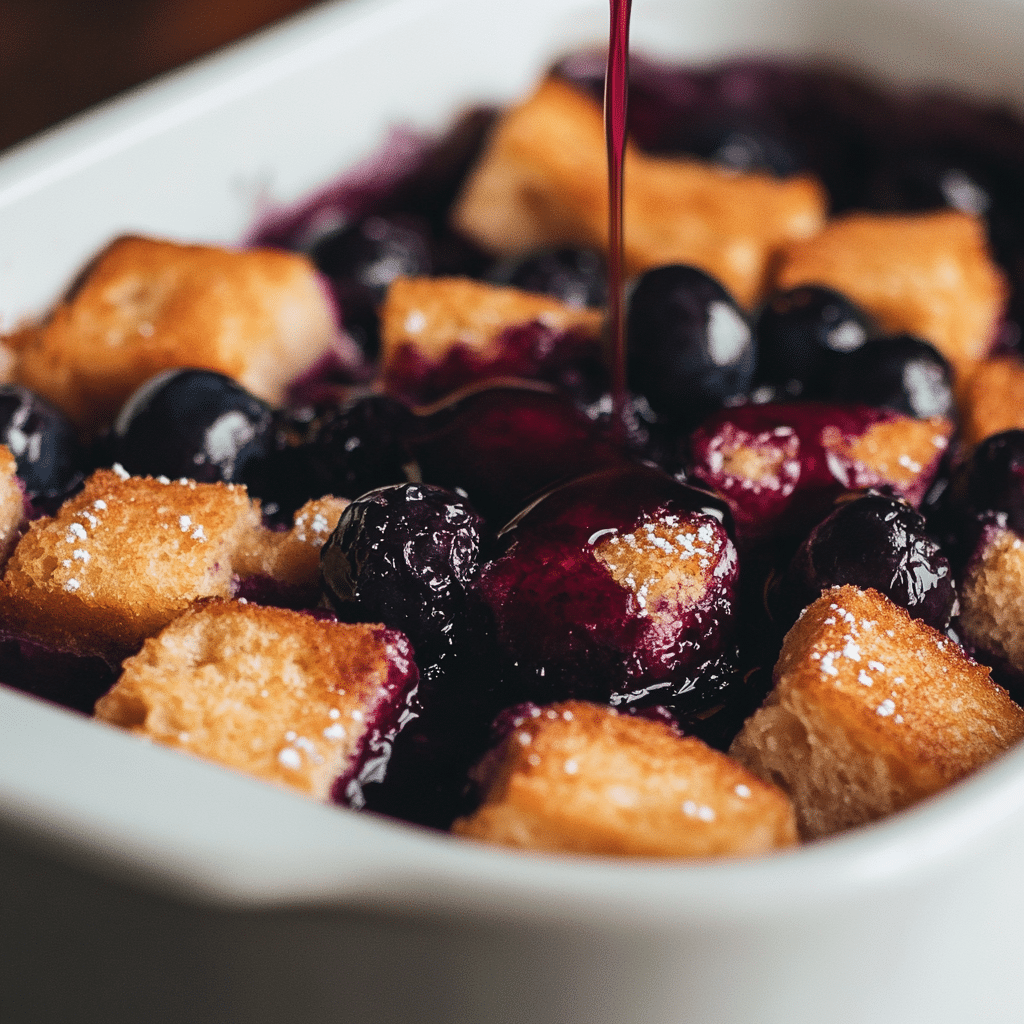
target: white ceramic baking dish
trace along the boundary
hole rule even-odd
[[[1024,1021],[1024,750],[1016,751],[941,797],[881,824],[776,858],[719,864],[624,862],[511,854],[326,807],[137,740],[0,686],[0,1021],[337,1021],[722,1024]],[[599,0],[348,0],[326,6],[42,136],[0,158],[0,329],[46,307],[95,248],[120,231],[152,232],[187,239],[237,241],[267,205],[293,202],[373,150],[391,124],[439,129],[464,103],[512,99],[561,52],[603,39],[608,12]],[[954,84],[1017,103],[1024,95],[1024,4],[880,0],[634,0],[634,48],[698,61],[757,51],[836,57],[896,81]]]

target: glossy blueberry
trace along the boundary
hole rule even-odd
[[[946,208],[958,210],[976,216],[984,216],[992,206],[991,186],[982,173],[968,166],[968,162],[939,152],[925,150],[893,155],[881,161],[868,184],[868,201],[874,208],[889,211],[926,211]]]
[[[871,339],[848,355],[831,361],[825,389],[828,399],[839,402],[856,402],[889,409],[920,419],[937,416],[955,419],[956,411],[952,386],[952,371],[948,363],[934,347],[921,339],[905,334]]]
[[[693,131],[692,135],[682,142],[681,148],[694,155],[739,172],[760,172],[773,174],[780,177],[791,175],[800,170],[801,162],[794,149],[782,136],[778,130],[749,118],[725,117],[703,123]]]
[[[528,291],[549,295],[569,305],[580,307],[602,307],[607,301],[606,271],[603,257],[597,250],[577,247],[561,247],[541,250],[515,260],[501,264],[493,270],[490,276],[495,283],[512,286]]]
[[[163,372],[141,385],[127,401],[114,424],[111,442],[115,458],[132,474],[174,477],[187,477],[203,482],[242,482],[250,460],[266,458],[273,446],[272,414],[269,406],[228,376],[209,370],[182,367]]]
[[[416,276],[432,273],[434,263],[429,224],[410,214],[370,215],[322,237],[311,246],[310,253],[319,270],[330,279],[336,295],[343,324],[368,356],[375,355],[379,345],[379,327],[376,309],[390,284],[399,276]]]
[[[530,698],[542,703],[573,697],[625,706],[665,705],[675,713],[703,712],[718,704],[733,674],[722,670],[734,647],[738,562],[730,535],[731,519],[720,497],[687,485],[647,467],[620,466],[571,480],[536,501],[502,531],[507,553],[484,566],[475,588],[493,616],[494,631],[507,660],[511,688],[507,704]],[[666,564],[675,575],[672,587],[662,587]]]
[[[1024,430],[1010,430],[986,438],[975,449],[958,474],[955,484],[957,504],[965,518],[994,513],[1004,516],[1008,527],[1024,536]]]
[[[903,500],[872,492],[840,502],[837,508],[812,530],[791,562],[785,584],[793,613],[811,603],[826,588],[847,584],[876,590],[934,628],[944,631],[957,609],[957,595],[949,563],[936,542],[928,535],[924,518]]]
[[[580,474],[623,461],[599,427],[576,408],[563,393],[536,383],[508,383],[466,389],[423,418],[411,446],[424,480],[466,493],[475,507],[496,530],[505,524],[537,493]]]
[[[321,552],[321,569],[326,592],[340,617],[349,621],[380,621],[407,634],[424,662],[448,647],[466,613],[467,590],[478,570],[482,520],[463,498],[443,488],[424,484],[400,484],[373,490],[357,498],[345,510],[336,528]]]
[[[72,425],[56,407],[21,385],[0,384],[0,442],[10,449],[16,461],[18,475],[25,487],[27,496],[32,499],[60,497],[72,489],[84,476],[84,454]]]
[[[758,348],[758,383],[769,387],[780,400],[788,398],[824,398],[832,363],[838,355],[848,355],[863,345],[871,333],[870,321],[864,312],[838,292],[820,286],[808,285],[773,295],[758,315],[754,327]]]
[[[631,389],[644,396],[655,413],[676,421],[696,423],[731,399],[744,395],[749,389],[755,367],[755,350],[750,327],[743,313],[723,286],[698,268],[682,265],[670,265],[652,269],[641,276],[630,295],[627,312],[628,379]]]

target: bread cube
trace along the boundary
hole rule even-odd
[[[201,598],[231,596],[235,555],[249,533],[261,529],[259,511],[242,486],[127,476],[123,471],[99,470],[88,479],[81,493],[65,502],[55,516],[33,521],[12,554],[0,585],[0,631],[73,653],[100,656],[114,664]]]
[[[718,279],[744,307],[752,308],[763,294],[770,264],[781,245],[815,234],[825,219],[827,200],[823,187],[808,175],[779,179],[769,174],[737,172],[693,159],[653,156],[627,144],[624,204],[624,255],[627,274],[633,275],[666,263],[694,264]],[[576,244],[608,247],[607,159],[601,108],[593,99],[554,76],[543,82],[535,94],[503,115],[454,209],[454,223],[462,232],[492,253],[512,257],[549,244]]]
[[[4,340],[16,355],[14,378],[53,402],[85,433],[109,423],[134,389],[154,374],[173,367],[192,366],[224,372],[270,404],[282,404],[286,385],[341,343],[330,297],[310,260],[303,255],[270,249],[241,251],[131,236],[114,240],[84,270],[79,280],[39,326],[26,328]]]
[[[773,785],[761,782],[731,759],[695,738],[681,736],[665,723],[621,714],[608,707],[570,700],[544,708],[517,720],[507,738],[479,767],[485,793],[481,807],[452,826],[456,834],[506,846],[539,851],[630,856],[700,858],[762,854],[796,842],[794,813],[785,795]]]
[[[1024,737],[1024,712],[990,677],[989,670],[970,659],[957,644],[874,591],[845,586],[830,589],[806,609],[787,635],[774,672],[774,687],[764,705],[749,718],[729,751],[759,777],[781,785],[793,798],[803,839],[821,838],[906,808],[973,772]]]
[[[419,680],[409,644],[402,634],[377,625],[337,623],[290,610],[216,600],[187,612],[145,643],[140,653],[126,660],[116,685],[96,703],[96,717],[155,741],[299,791],[321,801],[337,800],[357,807],[362,802],[362,770],[372,755],[376,773],[381,746],[392,740]]]

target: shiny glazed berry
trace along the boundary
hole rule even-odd
[[[7,446],[15,458],[18,475],[25,487],[26,496],[31,499],[63,496],[83,478],[85,457],[73,426],[56,407],[21,385],[4,384],[0,386],[0,443]]]
[[[874,493],[844,501],[811,532],[791,562],[783,588],[788,593],[793,615],[818,597],[828,587],[850,584],[862,589],[873,588],[933,627],[944,631],[957,609],[957,596],[950,565],[938,545],[927,533],[924,518],[902,500]]]
[[[597,425],[576,409],[564,395],[544,385],[522,382],[467,389],[423,417],[410,446],[425,481],[464,492],[475,507],[494,528],[500,528],[524,507],[532,495],[570,478],[623,461]]]
[[[657,267],[641,276],[629,297],[627,316],[627,346],[629,386],[644,396],[655,413],[677,421],[695,423],[730,400],[748,392],[755,366],[755,349],[747,320],[727,291],[718,282],[697,268],[681,265]]]
[[[165,371],[141,385],[127,401],[114,424],[112,439],[113,456],[132,474],[174,477],[187,477],[203,482],[242,482],[249,461],[266,457],[273,445],[272,416],[270,407],[228,376],[209,370],[186,368]]]
[[[966,517],[977,517],[993,512],[1005,518],[1006,526],[1024,536],[1024,430],[1010,430],[991,436],[980,443],[960,472],[956,481],[957,501]]]
[[[791,175],[800,170],[801,162],[793,148],[777,130],[748,118],[726,118],[700,124],[690,136],[681,142],[680,148],[684,151],[736,171],[745,173],[758,172],[770,173],[780,177]]]
[[[722,702],[721,662],[731,654],[735,641],[734,605],[738,580],[737,555],[728,531],[729,514],[718,497],[678,482],[657,471],[641,467],[621,467],[586,476],[555,489],[518,517],[504,533],[508,552],[483,568],[476,589],[491,612],[515,687],[506,703],[532,699],[543,703],[572,696],[620,705],[663,704],[677,714],[703,709]]]
[[[870,322],[866,314],[838,292],[823,287],[808,285],[772,296],[758,315],[754,327],[758,348],[758,383],[772,388],[777,398],[824,398],[831,365],[836,356],[849,354],[863,345],[871,333]]]
[[[346,508],[336,528],[321,552],[321,568],[325,589],[340,618],[349,621],[379,621],[408,635],[419,659],[427,660],[446,648],[466,612],[466,591],[478,571],[482,520],[463,498],[443,488],[418,484],[402,484],[372,490],[356,499]]]
[[[580,307],[599,307],[606,303],[607,296],[605,263],[603,257],[597,250],[586,248],[564,247],[538,251],[514,261],[502,264],[495,268],[489,278],[498,284],[512,286],[528,291],[549,295],[569,305]]]
[[[824,391],[830,400],[841,402],[857,402],[876,407],[883,407],[920,419],[938,416],[956,419],[956,409],[952,386],[952,371],[948,363],[934,347],[919,338],[905,334],[871,339],[850,354],[833,360]]]

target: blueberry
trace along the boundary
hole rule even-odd
[[[429,224],[411,214],[369,215],[321,237],[311,246],[310,253],[319,270],[331,280],[339,305],[343,324],[368,356],[376,355],[379,345],[379,327],[376,309],[390,284],[399,276],[414,276],[430,274],[434,267]]]
[[[824,287],[807,285],[773,295],[761,310],[754,324],[759,356],[757,377],[759,384],[768,386],[778,398],[824,398],[831,365],[837,355],[849,354],[862,346],[873,331],[867,315],[840,293]]]
[[[868,184],[868,202],[876,209],[891,211],[926,211],[946,208],[958,210],[977,216],[984,216],[992,206],[991,186],[980,171],[968,168],[967,163],[942,153],[925,150],[894,155],[882,160]]]
[[[0,384],[0,442],[10,449],[16,460],[18,475],[25,487],[27,496],[32,499],[63,497],[83,478],[85,457],[73,426],[56,407],[21,385]]]
[[[928,535],[924,518],[903,500],[871,492],[839,503],[838,507],[811,531],[790,564],[782,589],[793,615],[830,587],[849,584],[864,589],[871,587],[936,629],[945,630],[957,609],[957,595],[949,563],[936,542]]]
[[[599,427],[573,406],[566,396],[540,384],[496,384],[464,391],[424,418],[411,445],[425,481],[456,489],[468,495],[474,506],[496,529],[502,526],[524,507],[531,496],[569,478],[622,461]]]
[[[421,667],[451,646],[466,614],[468,588],[478,572],[482,519],[459,495],[440,487],[409,483],[379,488],[357,498],[345,510],[336,528],[321,552],[321,567],[326,593],[341,618],[351,621],[379,621],[406,634],[414,644]]]
[[[952,371],[948,363],[934,347],[921,339],[905,334],[871,339],[850,354],[832,361],[825,387],[826,396],[832,401],[853,402],[890,409],[920,419],[937,416],[955,419],[956,411],[952,386]]]
[[[272,416],[270,407],[227,375],[203,369],[181,368],[164,371],[141,385],[127,401],[115,422],[111,441],[115,458],[131,473],[175,478],[186,477],[203,482],[242,482],[250,460],[265,458],[273,446]]]
[[[492,271],[489,278],[496,283],[551,296],[569,305],[580,307],[599,307],[605,305],[607,298],[606,271],[604,259],[599,251],[587,248],[563,247],[540,250],[515,260],[501,264]]]
[[[1010,430],[988,437],[977,446],[958,474],[955,484],[959,506],[964,517],[980,517],[992,512],[1005,517],[1007,526],[1024,536],[1024,430]]]
[[[643,395],[656,413],[671,419],[695,424],[718,408],[748,391],[754,373],[755,351],[750,327],[742,311],[721,284],[699,269],[683,265],[670,265],[652,269],[640,277],[629,298],[627,316],[629,387]]]
[[[793,148],[778,131],[766,124],[761,124],[750,118],[732,118],[714,119],[698,126],[690,137],[681,142],[680,149],[738,172],[763,172],[782,177],[794,174],[800,170],[801,162]]]

